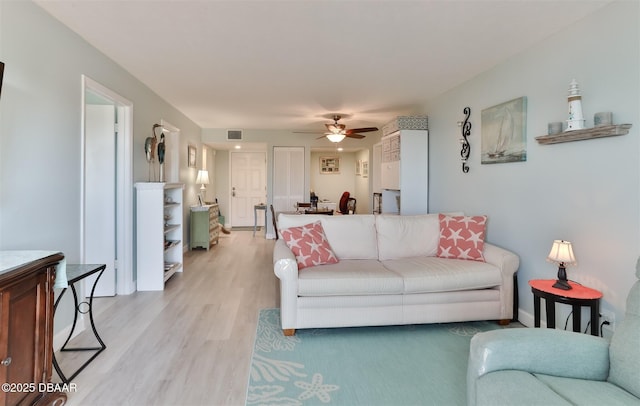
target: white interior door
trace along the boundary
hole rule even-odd
[[[265,152],[231,152],[231,225],[235,227],[244,226],[254,226],[254,206],[260,203],[266,203],[266,156]],[[258,225],[264,225],[264,213],[260,212],[257,217]]]
[[[274,147],[273,172],[273,204],[275,212],[295,210],[296,203],[305,201],[304,182],[305,170],[304,147]]]
[[[114,105],[86,105],[85,110],[85,152],[86,156],[85,167],[85,249],[84,262],[90,264],[107,264],[106,268],[96,287],[95,296],[114,296],[116,292],[116,274],[115,269],[116,247],[116,153],[117,141],[115,128],[116,124],[116,110]],[[97,275],[93,275],[85,280],[85,291],[88,296]]]

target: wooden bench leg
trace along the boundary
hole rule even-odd
[[[284,336],[294,336],[295,334],[295,329],[283,329],[283,332]]]
[[[498,324],[502,326],[507,326],[509,325],[511,320],[507,319],[502,319],[498,321]]]

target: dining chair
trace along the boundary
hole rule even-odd
[[[356,199],[352,197],[350,197],[347,202],[347,214],[355,214],[356,212]]]
[[[270,209],[272,217],[272,222],[275,234],[275,239],[277,240],[279,239],[278,232],[276,214],[272,204],[270,205]]]
[[[338,209],[341,214],[348,214],[348,202],[350,197],[350,193],[346,190],[342,195],[339,201],[339,204]]]

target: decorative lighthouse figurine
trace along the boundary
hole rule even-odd
[[[567,127],[566,131],[569,131],[583,129],[585,128],[585,120],[583,116],[581,101],[581,97],[580,92],[577,81],[573,79],[570,84],[568,97],[569,109],[569,117],[567,121]]]

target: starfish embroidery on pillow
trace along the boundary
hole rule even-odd
[[[452,216],[439,214],[440,228],[440,236],[437,256],[444,258],[453,258],[466,260],[485,261],[483,254],[484,244],[486,229],[487,216]]]
[[[280,231],[286,244],[295,255],[299,270],[313,266],[337,263],[338,259],[335,255],[331,248],[320,221],[319,221],[299,227],[293,227]]]

